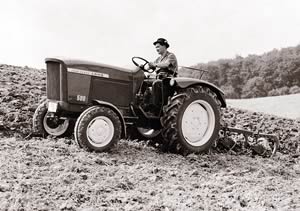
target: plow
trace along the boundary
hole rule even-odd
[[[253,131],[232,127],[225,126],[221,128],[220,133],[220,138],[222,138],[227,144],[230,148],[229,150],[233,149],[237,144],[237,142],[232,140],[230,137],[233,135],[242,135],[244,142],[243,147],[249,147],[253,150],[258,154],[262,156],[267,156],[274,157],[278,149],[279,145],[279,139],[276,135],[272,134],[269,134],[261,133],[258,131]]]

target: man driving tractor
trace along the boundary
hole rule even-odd
[[[177,75],[178,69],[178,65],[177,60],[175,55],[167,50],[170,46],[167,40],[163,38],[159,38],[153,43],[157,51],[160,56],[153,62],[149,62],[149,64],[148,64],[151,69],[156,70],[157,75],[157,79],[153,84],[153,103],[156,107],[156,110],[159,111],[160,109],[162,98],[162,79],[166,78],[167,77],[176,77]]]

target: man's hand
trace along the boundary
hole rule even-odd
[[[156,68],[156,64],[152,62],[149,62],[148,64],[151,69]]]
[[[144,73],[146,77],[147,78],[151,78],[155,79],[156,77],[156,73],[152,73],[146,72]]]

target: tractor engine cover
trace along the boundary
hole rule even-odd
[[[127,107],[133,100],[133,93],[136,93],[138,88],[139,88],[144,76],[143,72],[137,68],[135,69],[129,69],[98,63],[79,60],[73,60],[54,58],[46,58],[47,68],[47,92],[47,98],[49,99],[67,102],[70,104],[78,104],[85,105],[90,103],[94,100],[100,100],[108,102],[121,107]]]

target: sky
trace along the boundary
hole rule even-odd
[[[131,66],[131,57],[140,56],[152,61],[158,56],[153,45],[154,41],[160,37],[166,38],[170,44],[169,51],[174,52],[180,65],[187,66],[224,58],[233,58],[237,55],[244,56],[251,54],[261,54],[271,50],[300,44],[300,0],[294,0],[184,0],[147,0],[29,0],[0,0],[0,63],[41,68],[45,68],[44,60],[46,57],[61,56],[88,60],[120,66]]]

